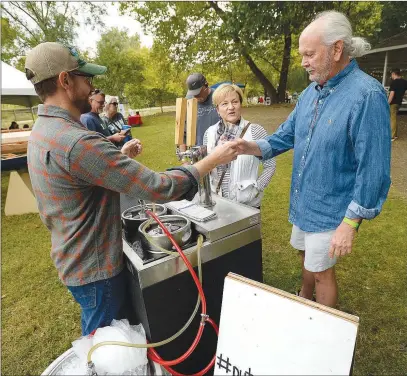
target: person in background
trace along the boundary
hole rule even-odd
[[[17,122],[13,121],[10,126],[9,128],[10,130],[19,129],[19,126]]]
[[[187,77],[186,83],[188,90],[186,97],[189,99],[192,98],[196,98],[198,103],[197,115],[196,138],[196,145],[203,145],[203,138],[206,131],[209,127],[219,121],[219,116],[213,104],[212,97],[214,90],[208,86],[208,83],[204,75],[200,73],[194,73]],[[185,144],[180,146],[180,150],[185,152],[186,148]],[[186,132],[185,134],[185,140],[186,138]]]
[[[320,13],[302,32],[299,39],[299,52],[302,56],[302,65],[307,71],[312,82],[301,94],[295,108],[288,118],[272,135],[257,141],[238,140],[241,153],[259,156],[265,161],[294,148],[290,200],[289,221],[293,224],[290,244],[302,254],[302,285],[299,296],[312,300],[315,287],[316,302],[332,307],[337,305],[338,290],[335,272],[335,266],[338,257],[351,253],[355,236],[363,219],[373,219],[380,213],[387,196],[390,185],[390,164],[391,150],[389,109],[384,89],[378,81],[360,70],[355,58],[364,55],[371,46],[362,38],[353,37],[351,25],[345,14],[334,11]]]
[[[132,113],[128,118],[128,125],[133,126],[140,126],[143,124],[141,116],[138,110],[137,112],[136,110],[135,115],[133,111]]]
[[[262,163],[257,157],[246,155],[240,155],[236,160],[227,165],[222,165],[212,170],[210,179],[212,191],[222,196],[247,205],[259,208],[265,189],[270,182],[276,168],[276,163],[274,157]],[[243,96],[242,90],[237,86],[232,84],[222,84],[213,92],[213,103],[220,117],[220,121],[208,128],[204,135],[203,143],[207,146],[208,154],[219,144],[238,138],[250,141],[262,139],[267,136],[266,130],[261,126],[257,124],[253,124],[243,118],[241,115]],[[259,175],[261,163],[263,166],[263,171]]]
[[[123,255],[120,204],[120,192],[130,197],[159,203],[183,199],[193,199],[198,190],[198,183],[215,165],[228,163],[237,156],[236,142],[230,142],[219,147],[209,156],[192,165],[172,168],[162,173],[155,172],[133,159],[139,151],[137,140],[130,140],[119,150],[99,132],[90,132],[80,121],[80,115],[90,111],[89,95],[93,92],[92,80],[94,76],[104,74],[106,67],[88,63],[80,58],[75,48],[52,42],[46,42],[38,45],[27,54],[25,64],[26,76],[34,85],[36,92],[43,103],[38,106],[38,118],[35,123],[28,142],[27,161],[33,191],[37,201],[40,217],[51,233],[51,256],[62,282],[69,290],[81,308],[82,335],[87,335],[97,328],[110,325],[113,319],[125,318],[126,303],[131,299],[127,296],[128,274]]]
[[[401,77],[400,69],[396,68],[392,70],[391,76],[392,80],[390,85],[389,92],[388,102],[390,106],[391,128],[391,141],[395,141],[398,137],[397,126],[397,114],[402,102],[405,93],[407,89],[407,81]]]
[[[142,125],[143,123],[142,124],[142,119],[140,114],[139,111],[136,111],[136,116],[135,114],[136,121],[136,125]]]
[[[24,129],[30,128],[28,124],[24,124],[23,126],[23,130]]]
[[[104,111],[105,111],[105,115],[101,117],[103,122],[103,126],[109,131],[110,135],[114,135],[117,134],[125,137],[121,141],[113,143],[119,148],[121,148],[127,140],[126,139],[128,136],[131,140],[131,134],[126,133],[124,125],[127,125],[126,121],[122,114],[118,110],[118,106],[119,102],[117,97],[112,96],[106,103]]]
[[[79,117],[82,124],[86,126],[89,130],[97,132],[103,135],[110,141],[116,145],[120,145],[124,140],[126,136],[121,133],[116,133],[112,134],[106,125],[102,120],[100,116],[103,110],[105,103],[105,94],[101,91],[99,89],[95,89],[91,94],[89,98],[89,102],[91,106],[91,111],[83,114]]]

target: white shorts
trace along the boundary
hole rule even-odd
[[[298,228],[297,226],[293,225],[290,243],[294,248],[301,251],[305,251],[304,268],[311,272],[321,272],[333,267],[336,263],[336,258],[335,256],[331,259],[328,254],[331,240],[335,231],[333,230],[322,232],[305,232]]]

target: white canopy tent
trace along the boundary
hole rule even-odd
[[[1,163],[2,171],[5,166],[8,170],[12,170],[10,176],[5,205],[5,215],[13,215],[39,212],[33,193],[31,183],[28,172],[24,170],[13,171],[27,165],[27,157],[23,155],[19,155],[11,158],[2,159]],[[41,102],[40,101],[31,82],[27,80],[24,73],[1,61],[1,104],[10,104],[23,106],[31,108]],[[20,132],[18,136],[25,141],[31,132]],[[7,144],[7,136],[13,136],[14,134],[2,133],[2,143]],[[4,148],[2,145],[2,152]]]
[[[26,78],[24,73],[7,64],[2,61],[1,64],[1,104],[11,104],[32,107],[40,103],[40,101],[35,91],[33,84]]]

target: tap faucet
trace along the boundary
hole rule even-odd
[[[139,214],[140,218],[145,217],[146,217],[146,204],[144,200],[140,199],[138,199],[139,204],[140,206],[140,210]]]
[[[207,146],[192,146],[188,147],[186,151],[182,152],[177,147],[176,153],[179,160],[186,158],[190,160],[191,164],[195,163],[207,156]],[[212,199],[212,195],[209,175],[205,175],[201,180],[198,187],[199,193],[199,204],[205,207],[211,207],[215,205],[215,203]]]
[[[176,153],[180,161],[181,159],[189,159],[191,163],[195,163],[203,158],[207,155],[207,150],[206,146],[196,146],[197,110],[198,103],[196,97],[188,100],[184,98],[177,98],[176,103],[176,118],[175,143],[177,146]],[[211,207],[215,204],[212,199],[209,175],[205,175],[199,183],[199,204],[205,207]],[[184,143],[184,136],[185,122],[187,126],[186,142],[187,150],[181,152],[178,146]]]

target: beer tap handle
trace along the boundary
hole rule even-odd
[[[196,98],[191,98],[193,99],[188,99],[187,104],[187,141],[186,143],[187,147],[191,147],[196,145],[196,137],[197,117],[197,113],[198,103]]]
[[[177,98],[176,101],[176,114],[175,135],[175,145],[179,145],[184,144],[184,135],[186,118],[187,108],[187,102],[186,98]]]

